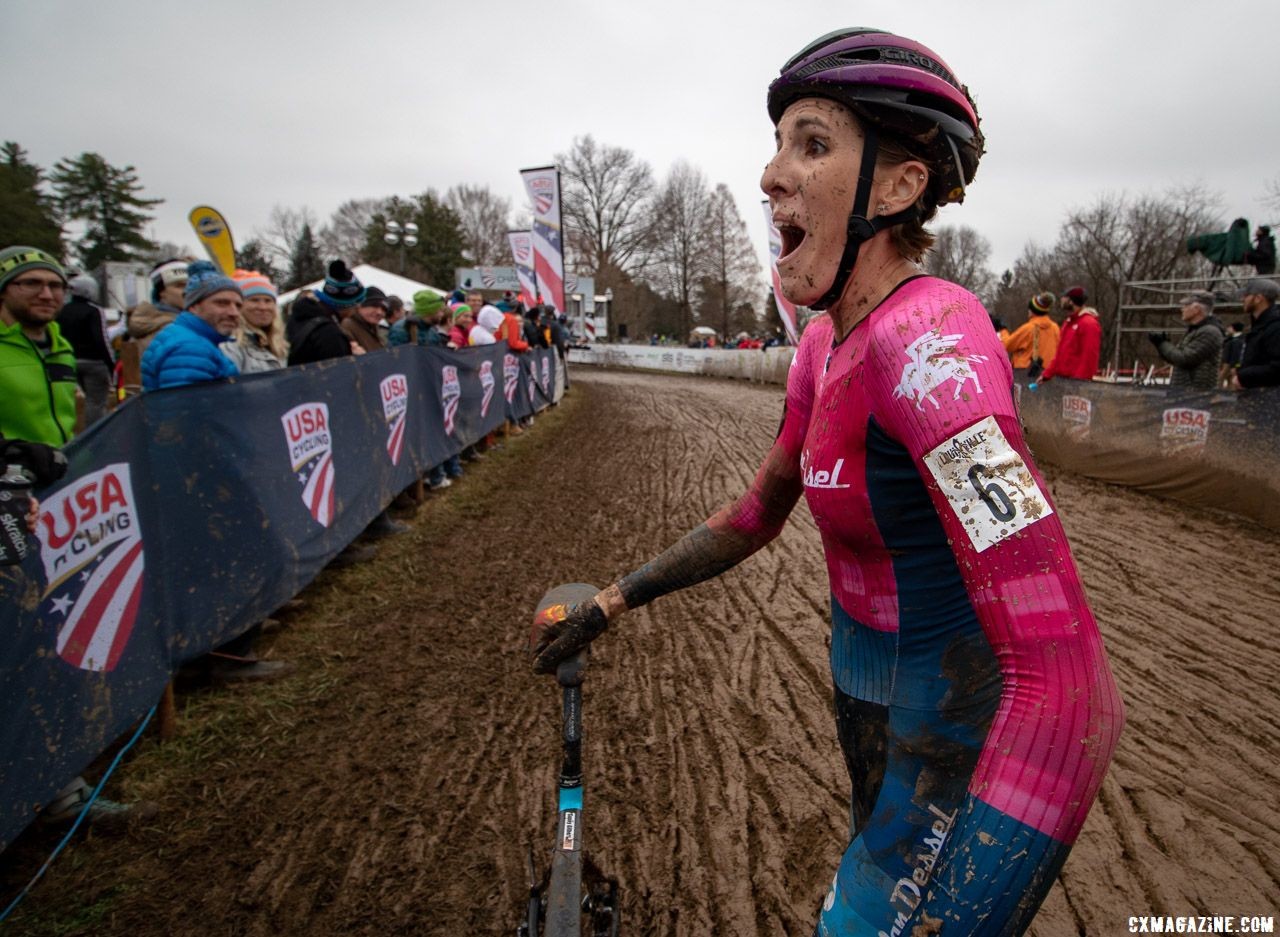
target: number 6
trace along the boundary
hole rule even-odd
[[[980,472],[988,471],[985,465],[975,463],[969,470],[968,478],[978,495],[991,511],[996,519],[1005,522],[1012,521],[1016,515],[1016,509],[1006,493],[997,482],[991,482],[983,486]]]

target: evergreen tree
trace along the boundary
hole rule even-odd
[[[280,284],[280,274],[272,262],[267,251],[257,239],[251,239],[243,244],[242,248],[236,253],[236,261],[238,268],[249,271],[256,271],[268,277],[272,283]]]
[[[25,245],[39,248],[61,258],[64,250],[61,228],[50,199],[41,192],[43,173],[41,169],[28,161],[26,152],[15,142],[5,142],[0,149],[0,246]]]
[[[153,217],[147,211],[164,200],[143,198],[134,166],[113,167],[99,154],[86,152],[74,160],[61,160],[55,166],[50,178],[64,220],[83,220],[86,224],[85,236],[76,245],[82,267],[92,270],[104,262],[140,260],[154,251],[154,245],[143,233],[145,226]]]
[[[418,243],[414,247],[404,249],[404,275],[444,289],[454,283],[454,269],[467,265],[464,255],[465,238],[458,215],[429,190],[411,199],[390,198],[382,209],[374,214],[366,229],[365,247],[362,253],[366,262],[391,271],[400,272],[401,247],[386,244],[384,238],[386,221],[393,220],[401,223],[414,222],[419,226]]]
[[[304,225],[292,252],[288,277],[283,287],[285,291],[325,278],[326,267],[309,223]]]

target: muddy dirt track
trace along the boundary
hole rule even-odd
[[[730,382],[580,369],[566,402],[419,512],[415,532],[381,544],[377,567],[326,573],[306,593],[309,605],[275,640],[272,655],[297,661],[301,671],[280,685],[187,695],[181,737],[165,746],[147,741],[110,790],[159,802],[162,819],[124,836],[81,839],[61,859],[12,921],[14,934],[511,934],[523,899],[525,843],[552,841],[559,699],[552,682],[530,675],[523,649],[529,613],[545,586],[568,579],[604,583],[660,550],[748,483],[778,424],[782,390]],[[586,689],[587,843],[601,865],[623,879],[624,934],[807,935],[845,841],[847,782],[830,712],[827,662],[828,594],[817,532],[802,501],[778,542],[728,575],[628,615],[600,643]],[[1124,934],[1129,914],[1280,914],[1280,624],[1277,614],[1280,543],[1251,524],[1048,471],[1127,703],[1128,727],[1098,804],[1031,932],[1039,935]],[[54,836],[35,830],[1,860],[7,896],[53,846]]]

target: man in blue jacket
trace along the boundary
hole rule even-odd
[[[170,325],[161,330],[145,351],[141,362],[143,391],[149,391],[226,378],[240,373],[234,363],[220,351],[218,345],[230,339],[239,323],[243,300],[239,285],[208,261],[198,260],[189,264],[187,283],[183,296],[184,310]]]

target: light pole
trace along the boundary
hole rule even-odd
[[[393,220],[388,220],[385,226],[384,241],[391,246],[400,245],[399,258],[399,272],[403,277],[405,270],[405,254],[406,248],[414,247],[418,242],[419,227],[411,221],[403,225]]]

